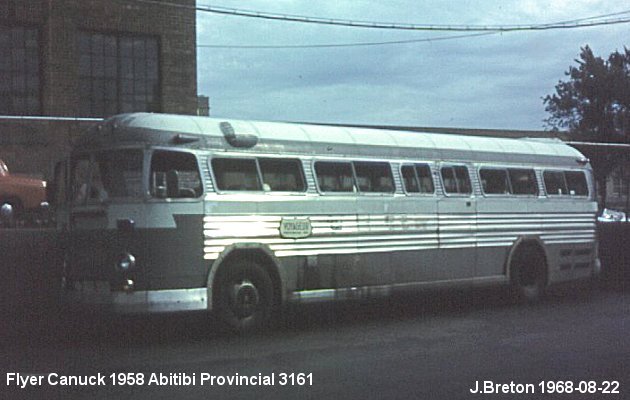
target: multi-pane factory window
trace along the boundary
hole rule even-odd
[[[0,25],[0,114],[7,115],[34,115],[41,114],[40,87],[40,70],[39,41],[37,29],[24,27],[9,27]]]
[[[80,90],[80,115],[85,116],[103,117],[119,113],[147,111],[152,112],[160,111],[159,58],[158,41],[155,37],[132,36],[117,36],[98,33],[80,32],[78,39]]]

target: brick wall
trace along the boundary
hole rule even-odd
[[[54,166],[56,162],[64,158],[69,154],[72,143],[86,130],[98,122],[95,121],[36,119],[9,119],[0,117],[0,159],[5,161],[11,173],[17,173],[35,176],[48,180],[52,179]]]
[[[158,38],[160,63],[161,103],[161,113],[197,114],[196,39],[195,9],[167,7],[143,3],[132,0],[0,0],[0,24],[7,26],[15,25],[36,28],[39,34],[41,116],[78,118],[86,116],[79,114],[79,97],[77,36],[80,31],[98,32],[106,34],[151,36]],[[54,164],[68,154],[73,138],[95,122],[68,120],[7,119],[0,116],[0,158],[6,161],[11,171],[51,178]],[[171,0],[167,2],[190,6],[195,6],[196,0]]]
[[[133,0],[0,0],[0,25],[24,25],[38,28],[40,40],[41,74],[41,91],[43,115],[54,116],[83,117],[78,112],[78,75],[77,32],[87,31],[111,34],[134,34],[158,37],[160,45],[161,112],[184,114],[197,114],[196,39],[195,13],[194,9],[170,7],[140,3]],[[195,0],[169,0],[169,2],[194,7]]]

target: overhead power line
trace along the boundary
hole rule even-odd
[[[426,38],[391,41],[369,42],[337,43],[328,43],[296,45],[222,45],[202,44],[196,46],[199,48],[217,48],[240,49],[297,49],[320,48],[333,48],[356,47],[381,46],[389,45],[434,42],[457,39],[484,36],[499,34],[500,32],[476,32],[478,33],[433,37],[435,38]]]
[[[417,24],[339,19],[275,13],[222,7],[209,5],[192,6],[156,0],[134,0],[135,2],[154,5],[160,5],[178,8],[193,9],[197,11],[226,15],[279,21],[303,23],[362,28],[397,30],[426,31],[487,32],[504,32],[561,29],[571,29],[595,26],[619,24],[630,22],[630,18],[611,18],[605,19],[587,18],[579,20],[546,24],[511,25],[450,25],[428,24]],[[619,15],[630,14],[630,10],[626,10],[610,15]]]
[[[623,10],[625,11],[621,11],[612,13],[604,14],[576,19],[562,21],[554,22],[557,23],[572,23],[590,20],[595,20],[610,17],[622,15],[630,14],[630,10]]]
[[[403,40],[381,41],[364,42],[336,43],[303,44],[283,45],[240,45],[218,44],[202,44],[196,46],[199,48],[232,49],[302,49],[325,48],[337,48],[358,47],[379,46],[435,42],[458,39],[485,36],[504,33],[501,31],[490,31],[488,32],[475,32],[466,34],[443,36],[428,38],[411,39]],[[619,12],[606,14],[559,22],[556,23],[567,23],[598,19],[625,14],[630,14],[630,10]]]

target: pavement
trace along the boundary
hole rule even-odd
[[[272,330],[249,336],[236,336],[219,328],[212,317],[201,313],[151,316],[109,317],[90,315],[66,315],[59,318],[49,311],[26,314],[3,322],[0,386],[0,398],[69,399],[251,399],[316,398],[374,399],[390,398],[445,399],[504,398],[539,399],[630,399],[630,293],[621,289],[592,290],[581,286],[556,291],[539,304],[522,306],[512,304],[502,290],[450,291],[428,292],[376,302],[332,304],[295,307],[287,311]],[[93,378],[91,383],[63,386],[72,377]],[[473,393],[477,386],[492,388],[493,393]],[[501,393],[533,388],[533,393]],[[19,383],[29,381],[22,390]],[[550,389],[564,393],[547,393]]]

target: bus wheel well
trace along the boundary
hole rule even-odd
[[[508,264],[510,281],[516,300],[522,303],[530,303],[538,301],[544,294],[548,281],[548,265],[546,255],[544,249],[538,241],[534,240],[522,240],[515,248],[510,255]]]
[[[268,254],[259,249],[236,249],[231,252],[227,256],[221,263],[218,268],[215,278],[214,283],[218,282],[222,274],[230,268],[230,265],[234,265],[240,262],[253,262],[263,268],[268,275],[271,281],[273,289],[273,294],[274,306],[278,307],[281,303],[281,281],[276,264]]]

